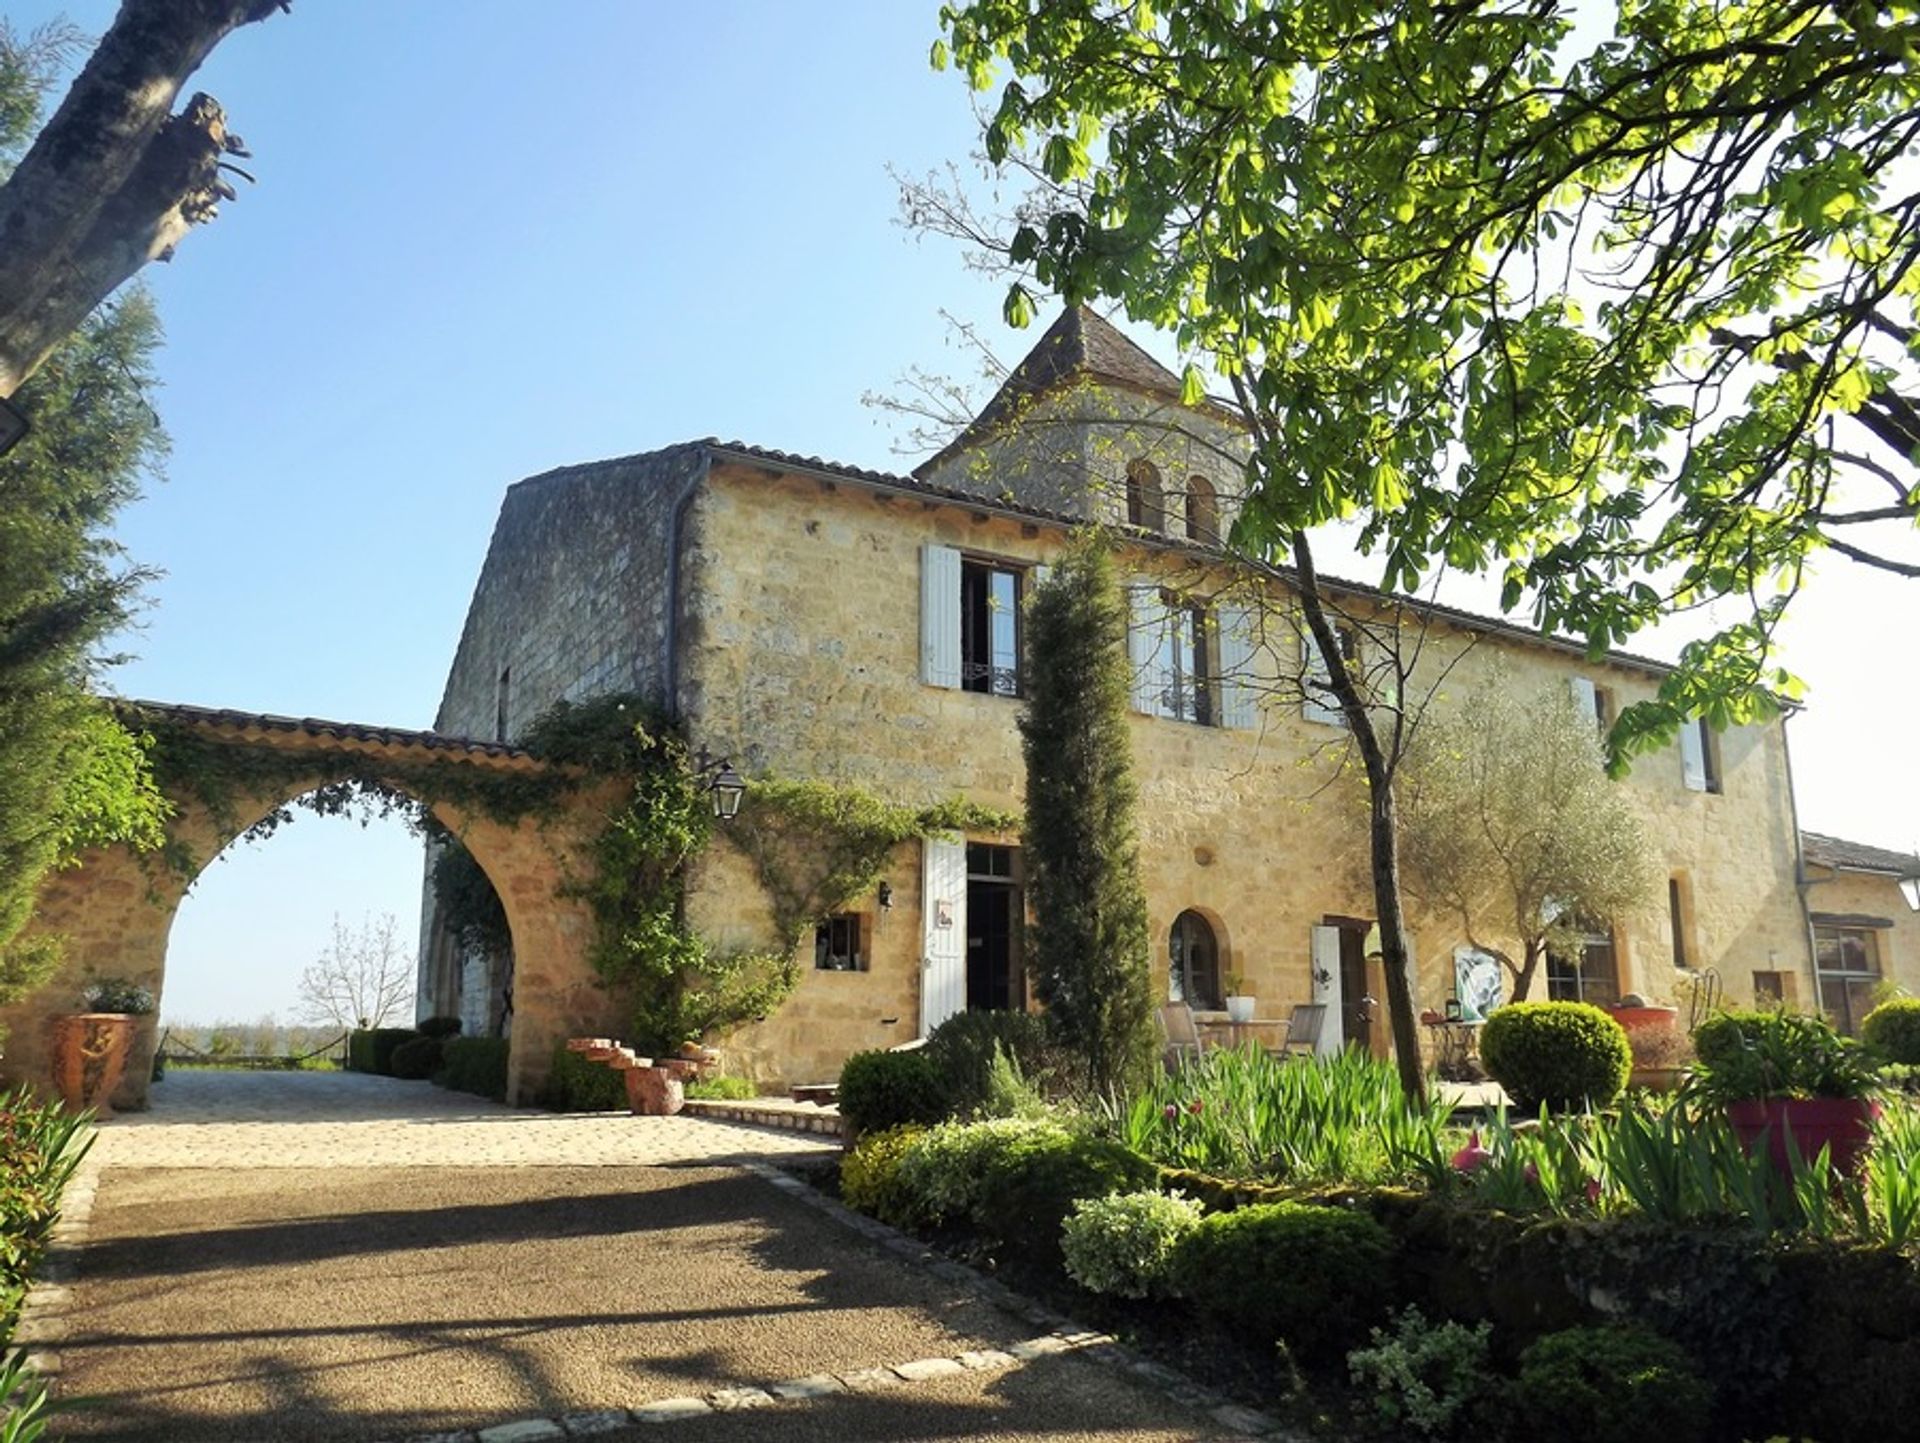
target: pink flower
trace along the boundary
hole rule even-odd
[[[1452,1156],[1451,1165],[1458,1173],[1471,1174],[1484,1165],[1493,1155],[1482,1143],[1478,1130],[1474,1129],[1467,1144]]]
[[[1534,1162],[1528,1161],[1523,1168],[1523,1178],[1528,1184],[1537,1186],[1540,1181],[1538,1167]]]
[[[1173,1120],[1178,1117],[1179,1110],[1176,1105],[1169,1103],[1163,1108],[1163,1114],[1166,1120]]]
[[[1204,1108],[1204,1103],[1203,1099],[1195,1098],[1188,1105],[1188,1112],[1193,1115],[1200,1115]]]
[[[1596,1178],[1589,1178],[1585,1185],[1585,1193],[1590,1204],[1597,1204],[1600,1200],[1602,1192],[1600,1181]]]

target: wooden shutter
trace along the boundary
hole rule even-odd
[[[1312,1002],[1326,1006],[1316,1051],[1322,1057],[1336,1056],[1343,1048],[1345,1028],[1340,930],[1336,927],[1315,925],[1311,928],[1310,952],[1312,968]]]
[[[956,549],[930,544],[922,547],[921,627],[921,677],[927,685],[958,689],[961,678],[961,634],[960,611],[961,587],[961,555]]]
[[[1026,574],[1026,588],[1023,598],[1032,595],[1033,591],[1046,584],[1050,579],[1052,567],[1045,565],[1036,565],[1029,568]]]
[[[1253,619],[1249,608],[1237,605],[1222,605],[1217,610],[1218,663],[1221,703],[1220,717],[1222,726],[1235,729],[1253,729],[1257,724],[1257,708],[1251,668],[1253,653]]]
[[[967,875],[965,842],[961,839],[934,837],[923,840],[922,912],[923,958],[921,986],[920,1033],[923,1037],[966,1006]]]
[[[1128,647],[1132,673],[1131,693],[1133,709],[1146,714],[1165,714],[1163,692],[1167,682],[1167,614],[1158,586],[1142,583],[1129,587],[1130,617]]]
[[[1326,725],[1345,726],[1345,715],[1336,703],[1327,705],[1331,699],[1329,670],[1314,637],[1302,619],[1300,635],[1301,654],[1302,714],[1306,720]]]
[[[1684,785],[1688,790],[1706,792],[1709,788],[1702,728],[1704,723],[1697,718],[1684,722],[1679,737]]]
[[[1575,708],[1585,718],[1597,726],[1599,721],[1599,706],[1596,686],[1591,679],[1579,675],[1568,679]]]

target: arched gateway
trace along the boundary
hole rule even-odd
[[[555,1046],[567,1037],[615,1031],[619,1012],[586,960],[594,922],[584,902],[561,894],[562,877],[578,873],[585,825],[602,812],[593,789],[567,793],[557,807],[503,821],[506,810],[487,801],[552,775],[546,763],[515,747],[428,732],[137,702],[135,718],[184,737],[203,755],[251,756],[255,764],[233,768],[230,776],[256,780],[232,785],[216,809],[189,787],[162,780],[176,811],[167,828],[182,864],[113,847],[89,852],[76,867],[49,876],[38,899],[31,929],[67,938],[65,962],[52,980],[22,1002],[0,1010],[7,1031],[0,1073],[6,1082],[51,1085],[50,1030],[53,1017],[75,1010],[79,992],[91,976],[125,977],[161,996],[169,934],[177,908],[192,882],[228,843],[289,802],[321,788],[358,778],[413,797],[463,842],[495,887],[506,910],[515,956],[515,1007],[509,1064],[508,1102],[531,1099],[543,1084]],[[115,1107],[146,1106],[158,1013],[143,1022]]]

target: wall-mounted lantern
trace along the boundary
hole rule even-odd
[[[704,781],[710,796],[713,814],[721,822],[730,822],[737,816],[747,788],[746,782],[734,768],[728,758],[712,758],[703,745],[695,757],[695,775]]]

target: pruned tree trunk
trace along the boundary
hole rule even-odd
[[[1317,572],[1306,533],[1295,529],[1291,543],[1302,610],[1362,760],[1368,779],[1370,861],[1392,1040],[1400,1081],[1408,1097],[1424,1104],[1427,1089],[1414,1012],[1410,960],[1399,876],[1398,829],[1394,791],[1394,767],[1381,743],[1357,680],[1347,664],[1320,594]]]
[[[0,190],[0,397],[10,396],[97,305],[150,260],[166,260],[189,227],[212,218],[219,200],[233,196],[219,169],[224,154],[245,154],[213,98],[198,93],[178,115],[172,110],[182,87],[222,39],[236,29],[286,7],[284,0],[126,0],[58,109]]]

